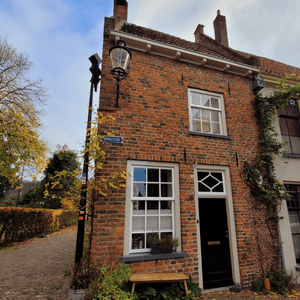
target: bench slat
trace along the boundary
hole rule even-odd
[[[156,273],[152,274],[134,274],[128,279],[132,282],[144,282],[148,281],[152,282],[156,282],[165,281],[163,282],[172,281],[181,281],[188,280],[189,278],[186,274],[178,273]]]

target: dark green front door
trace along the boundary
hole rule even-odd
[[[209,289],[233,285],[232,274],[230,250],[229,244],[228,229],[225,199],[213,199],[199,198],[200,233],[202,261],[203,283],[204,289]]]

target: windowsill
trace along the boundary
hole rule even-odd
[[[288,158],[300,158],[300,154],[285,153],[283,156],[283,157]]]
[[[213,134],[201,133],[202,132],[189,131],[190,136],[191,135],[194,135],[208,137],[217,138],[230,140],[231,138],[230,136],[222,135]]]
[[[126,263],[133,262],[145,261],[154,260],[168,259],[177,258],[184,258],[185,256],[185,252],[175,252],[171,253],[161,254],[141,253],[137,254],[133,254],[122,256],[121,260]]]

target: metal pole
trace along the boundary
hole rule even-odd
[[[86,203],[87,193],[88,173],[89,157],[89,153],[90,152],[86,151],[84,156],[83,175],[85,178],[85,183],[82,184],[81,190],[80,209],[78,223],[77,237],[75,257],[75,263],[79,263],[83,255],[84,236],[85,226]],[[85,150],[87,150],[87,146],[89,142],[90,138],[91,124],[92,111],[93,101],[93,88],[94,84],[93,79],[92,75],[91,82],[90,94],[88,114],[87,129],[85,145]]]

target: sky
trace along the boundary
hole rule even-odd
[[[113,15],[113,0],[0,0],[0,37],[7,40],[18,52],[26,53],[34,66],[29,75],[32,80],[41,78],[49,96],[45,108],[46,114],[40,117],[43,124],[41,136],[52,152],[56,150],[56,145],[67,145],[69,149],[80,151],[84,145],[87,119],[91,74],[89,70],[91,64],[88,58],[96,52],[102,57],[102,45],[104,16],[109,17]],[[267,0],[210,0],[128,0],[128,22],[170,34],[194,42],[194,32],[198,24],[204,25],[204,33],[214,38],[213,22],[219,9],[226,17],[229,46],[235,49],[276,60],[300,68],[300,0],[277,1]],[[98,92],[94,94],[94,108],[99,101],[99,86]]]

